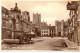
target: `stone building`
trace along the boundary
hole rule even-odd
[[[2,38],[2,39],[6,38],[4,39],[11,38],[11,35],[12,31],[11,33],[12,28],[12,24],[9,16],[9,10],[2,6],[2,28],[1,26],[2,30],[2,36],[1,34]]]
[[[45,27],[47,28],[43,27],[45,28],[41,28],[41,36],[49,36],[49,28]]]
[[[55,22],[55,29],[56,37],[62,36],[61,35],[61,22],[57,20]]]
[[[69,13],[70,18],[69,21],[69,25],[68,30],[69,28],[69,32],[68,35],[69,33],[68,37],[69,39],[79,45],[80,45],[80,37],[79,39],[80,35],[79,33],[80,33],[79,29],[80,30],[79,26],[80,27],[79,23],[80,24],[79,18],[80,20],[80,14],[79,16],[80,12],[79,14],[80,8],[80,2],[78,1],[71,1],[71,4],[69,1],[67,5],[67,10],[70,10],[70,15]]]
[[[65,36],[64,35],[64,20],[61,20],[61,37]]]
[[[68,29],[69,23],[68,22],[69,18],[67,21],[64,21],[64,36],[67,37],[68,35],[69,30]]]
[[[78,5],[78,16],[77,20],[78,28],[77,26],[78,32],[78,45],[80,45],[80,0],[78,3],[79,7]]]
[[[49,26],[49,36],[54,37],[55,37],[55,26]]]
[[[35,13],[37,14],[33,14],[33,23],[35,26],[37,33],[36,32],[37,36],[41,36],[41,14]]]
[[[41,22],[41,14],[40,14],[36,13],[38,14],[33,14],[33,22],[36,26],[40,26]]]
[[[41,29],[40,27],[41,31],[41,36],[49,36],[49,31],[50,33],[48,25],[44,22],[41,23]]]
[[[65,36],[64,33],[65,35],[64,29],[65,31],[64,25],[65,27],[64,23],[65,25],[64,21],[65,22],[64,20],[58,21],[57,19],[55,22],[55,32],[57,37],[61,37]]]
[[[21,16],[22,22],[23,30],[26,34],[27,33],[31,32],[31,30],[33,26],[33,25],[30,21],[30,16],[28,11],[23,11],[21,14],[22,18]]]
[[[9,15],[11,17],[12,21],[12,37],[13,39],[18,37],[20,35],[21,37],[22,33],[20,33],[22,30],[22,25],[20,19],[21,21],[21,11],[18,7],[16,2],[15,4],[15,7],[13,8],[11,8]],[[16,36],[15,37],[15,35],[16,35]]]
[[[22,15],[22,19],[27,22],[30,22],[30,16],[28,11],[25,11],[21,13]]]
[[[10,9],[11,10],[5,9],[7,8],[2,7],[2,39],[20,39],[21,43],[23,40],[22,39],[24,34],[27,33],[35,32],[35,27],[31,21],[30,22],[30,17],[29,12],[26,11],[22,12],[22,13],[21,15],[21,11],[18,7],[16,2],[15,5],[15,7]]]

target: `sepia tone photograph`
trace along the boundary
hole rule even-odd
[[[15,51],[14,50],[18,51],[19,50],[24,51],[22,50],[30,51],[34,51],[32,50],[37,51],[79,51],[80,53],[80,1],[63,0],[61,1],[57,0],[53,1],[54,0],[48,1],[50,0],[46,1],[42,0],[37,1],[33,0],[35,1],[23,0],[2,0],[1,3],[1,49],[2,51],[7,50],[7,51],[10,50],[11,52],[11,50]]]

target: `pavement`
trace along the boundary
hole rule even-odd
[[[34,43],[28,44],[6,44],[2,43],[2,50],[24,50],[37,51],[79,51],[74,49],[71,50],[67,48],[69,47],[64,47],[63,42],[64,39],[67,40],[67,38],[57,37],[52,37],[54,38],[48,37],[40,37],[32,39],[32,42]],[[66,45],[71,45],[71,44],[67,42],[71,42],[69,41],[65,42],[69,44]],[[74,45],[74,44],[73,43],[73,45]]]
[[[67,44],[68,49],[72,49],[77,50],[79,49],[79,46],[73,42],[68,39],[64,39],[66,44]]]

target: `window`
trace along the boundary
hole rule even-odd
[[[2,14],[3,17],[5,17],[5,14]]]
[[[42,32],[43,34],[43,31]]]
[[[5,27],[5,21],[3,19],[2,23],[2,27]]]

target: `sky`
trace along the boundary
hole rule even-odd
[[[64,20],[66,21],[69,17],[69,9],[68,11],[66,6],[68,1],[18,1],[20,0],[16,1],[18,0],[14,1],[16,0],[11,1],[7,1],[9,0],[5,1],[3,0],[2,2],[2,6],[10,10],[10,9],[15,7],[15,3],[19,4],[18,5],[18,8],[22,11],[26,11],[30,12],[30,18],[32,22],[33,18],[33,13],[37,13],[41,14],[41,22],[44,22],[42,21],[47,22],[47,24],[55,25],[55,20],[61,20],[59,21]]]

